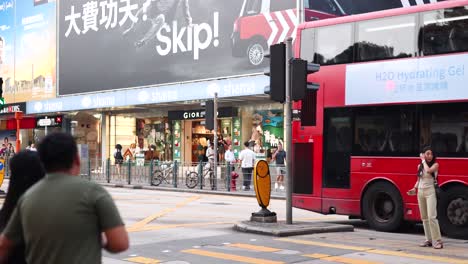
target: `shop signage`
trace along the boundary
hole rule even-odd
[[[264,95],[264,86],[268,85],[269,77],[262,75],[252,76],[201,82],[189,83],[134,89],[121,90],[92,94],[68,96],[39,101],[27,101],[27,114],[40,114],[91,109],[98,109],[118,107],[140,105],[199,100],[205,100],[212,97],[216,91],[219,98],[224,98],[257,95]],[[178,119],[183,121],[183,118]]]
[[[62,116],[53,116],[49,117],[45,116],[47,117],[40,117],[36,119],[36,127],[60,127],[62,124]]]
[[[205,116],[205,110],[201,109],[203,110],[199,110],[177,111],[170,111],[168,112],[168,116],[169,120],[184,120],[203,119]],[[220,108],[218,111],[218,117],[221,118],[230,117],[234,117],[238,115],[238,113],[237,108],[231,107],[227,107],[229,108]]]
[[[46,119],[39,119],[37,123],[39,127],[40,126],[48,126],[52,125],[52,120],[48,118]]]
[[[12,114],[16,112],[25,112],[26,110],[26,103],[17,103],[13,104],[8,104],[4,105],[3,109],[0,110],[0,115],[8,114]]]

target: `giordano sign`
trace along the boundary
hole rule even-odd
[[[203,109],[199,109],[199,110],[177,111],[170,111],[168,112],[168,116],[169,120],[188,120],[201,119],[205,118],[205,110]],[[236,117],[238,115],[238,111],[237,108],[231,107],[227,107],[229,108],[219,108],[218,111],[218,118]]]

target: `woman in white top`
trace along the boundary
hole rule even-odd
[[[437,218],[437,200],[435,186],[436,176],[440,165],[436,162],[436,158],[432,151],[431,147],[425,147],[420,155],[421,163],[418,167],[418,179],[413,189],[408,191],[408,195],[415,195],[417,189],[418,203],[423,224],[426,241],[421,244],[422,247],[432,247],[436,249],[441,249],[443,246],[439,224]]]

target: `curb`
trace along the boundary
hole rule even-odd
[[[302,235],[323,233],[340,232],[354,232],[354,226],[350,225],[339,224],[323,223],[304,223],[289,225],[282,223],[275,223],[271,224],[261,223],[256,223],[248,221],[245,221],[234,225],[233,229],[240,232],[282,237]]]
[[[237,197],[256,197],[255,193],[251,193],[235,192],[211,191],[212,190],[189,189],[182,189],[166,187],[147,186],[137,185],[120,184],[108,183],[97,183],[106,187],[116,188],[135,189],[151,190],[176,192],[187,193],[209,194],[214,195],[236,196]],[[280,200],[285,200],[285,196],[271,195],[271,199]]]

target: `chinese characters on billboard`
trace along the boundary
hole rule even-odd
[[[263,57],[270,44],[284,41],[287,37],[295,35],[295,27],[297,20],[294,0],[251,1],[213,0],[94,0],[61,1],[59,16],[60,30],[59,65],[60,95],[135,87],[190,81],[261,72],[265,65]]]

